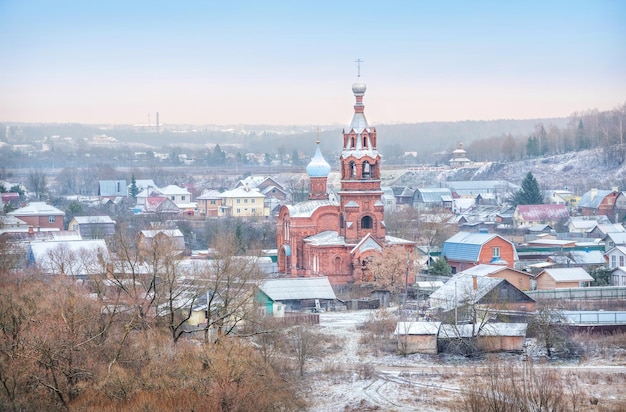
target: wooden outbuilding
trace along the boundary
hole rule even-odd
[[[437,354],[437,338],[441,322],[407,321],[409,322],[398,322],[395,329],[394,334],[397,338],[399,351],[404,354],[420,353],[427,354]]]

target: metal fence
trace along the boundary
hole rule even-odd
[[[525,293],[532,298],[537,301],[541,300],[556,299],[583,300],[598,300],[617,299],[626,300],[626,287],[606,286],[608,287],[594,287],[570,288],[547,290],[542,290],[526,291]]]
[[[626,311],[563,311],[561,313],[563,317],[568,323],[580,325],[622,325],[626,324]]]

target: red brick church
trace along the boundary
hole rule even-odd
[[[333,285],[360,283],[368,280],[366,266],[368,259],[383,252],[384,248],[395,247],[405,248],[412,262],[414,243],[386,235],[380,176],[381,156],[377,150],[377,138],[376,129],[368,125],[364,112],[363,98],[367,86],[359,80],[351,86],[356,100],[352,121],[347,132],[343,130],[343,149],[340,157],[341,171],[341,186],[338,200],[328,197],[327,180],[331,168],[322,155],[318,144],[315,154],[306,169],[310,179],[310,191],[309,200],[293,205],[281,206],[277,224],[278,272],[296,277],[327,276]],[[410,265],[411,279],[414,273]]]

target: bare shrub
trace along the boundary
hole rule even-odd
[[[389,353],[395,352],[396,346],[392,341],[392,336],[396,326],[397,318],[394,314],[383,308],[373,312],[365,322],[357,327],[361,332],[359,343],[368,346],[371,351],[383,351]]]
[[[583,394],[577,391],[575,397],[567,397],[565,392],[561,374],[555,369],[547,367],[535,367],[532,362],[525,362],[521,367],[517,367],[510,363],[504,363],[497,361],[491,361],[483,375],[475,375],[468,390],[464,392],[462,410],[476,412],[480,411],[493,412],[526,412],[537,411],[556,412],[576,410],[580,404]]]

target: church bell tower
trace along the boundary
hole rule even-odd
[[[381,156],[377,150],[377,137],[375,128],[370,128],[365,117],[363,99],[366,89],[365,83],[360,82],[360,72],[358,79],[351,87],[356,100],[353,118],[348,130],[343,129],[343,147],[340,159],[341,168],[340,211],[340,232],[347,242],[356,243],[368,234],[381,243],[385,241],[386,231],[384,223],[384,207],[380,182],[380,172]]]

